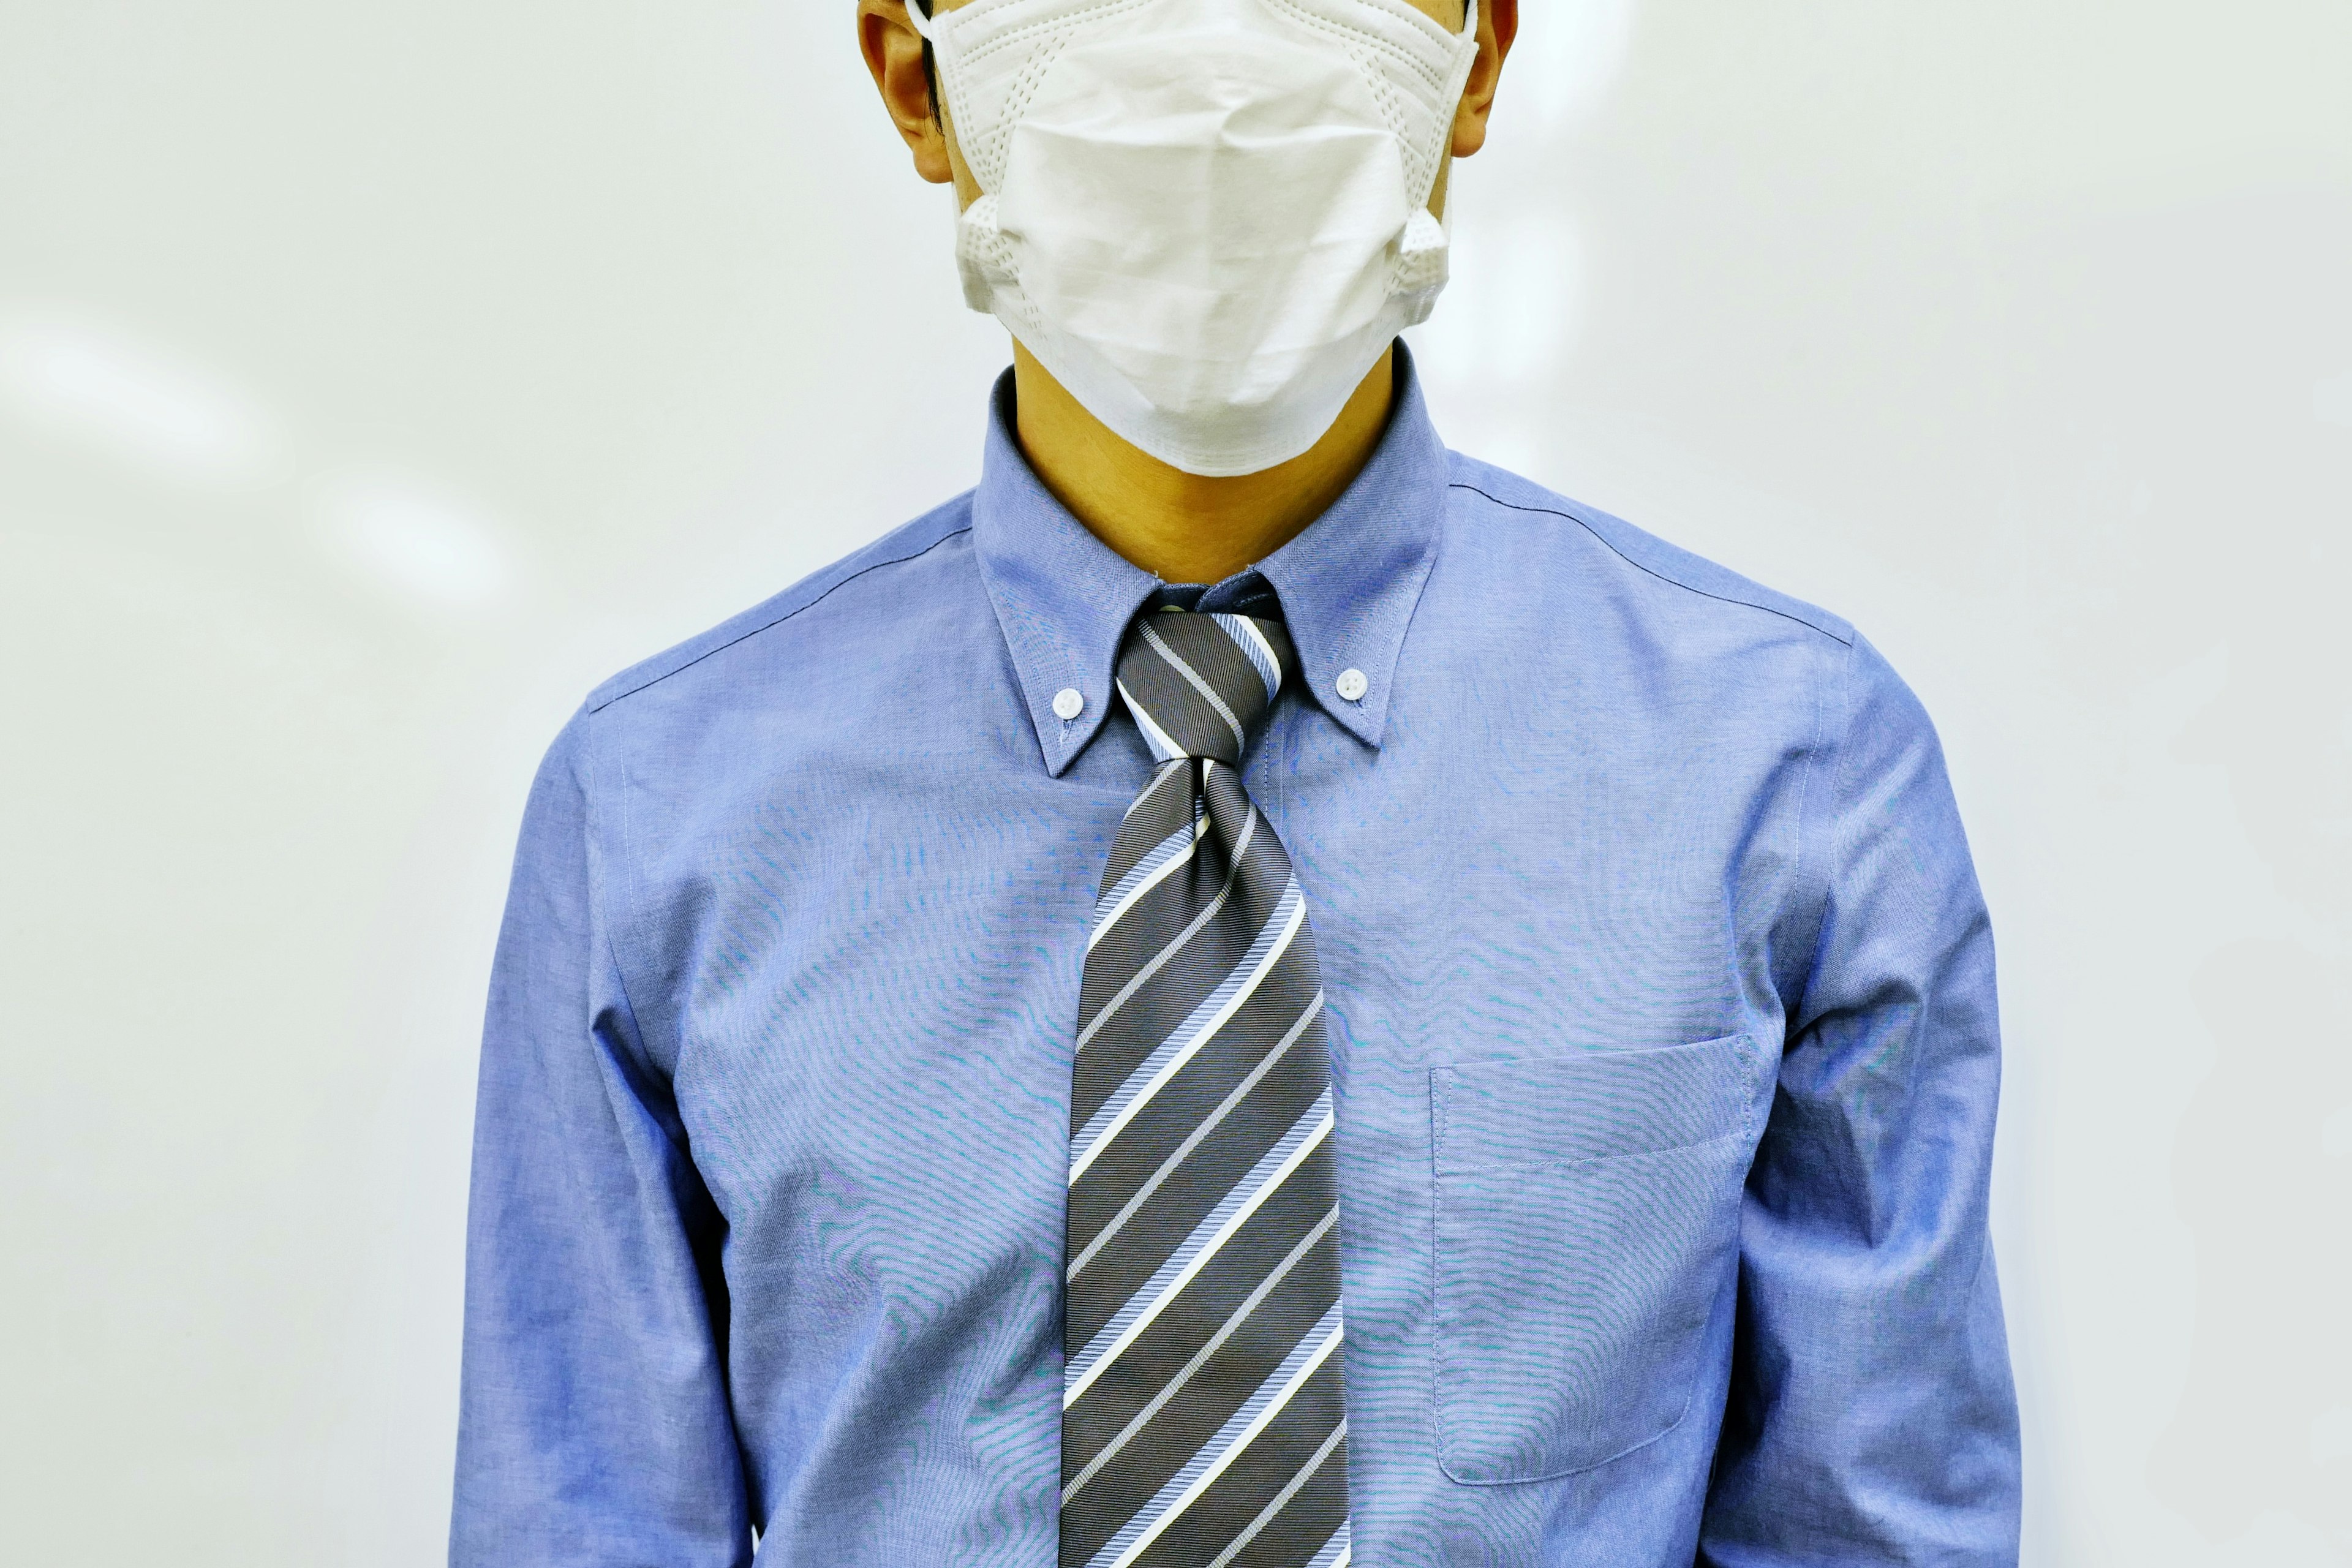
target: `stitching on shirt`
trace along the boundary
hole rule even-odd
[[[1754,1093],[1756,1082],[1755,1043],[1752,1035],[1745,1033],[1665,1049],[1692,1051],[1717,1046],[1728,1047],[1742,1077],[1741,1123],[1737,1130],[1678,1143],[1627,1150],[1610,1155],[1585,1155],[1556,1160],[1487,1161],[1446,1171],[1444,1152],[1450,1139],[1454,1095],[1439,1091],[1438,1074],[1458,1071],[1456,1067],[1440,1066],[1429,1069],[1433,1122],[1433,1177],[1485,1169],[1524,1169],[1586,1166],[1704,1146],[1752,1131]]]
[[[1508,501],[1466,481],[1452,480],[1448,489],[1466,489],[1507,509],[1534,514],[1553,516],[1576,523],[1618,557],[1645,574],[1683,590],[1723,603],[1737,605],[1780,616],[1814,631],[1838,644],[1851,647],[1853,639],[1789,611],[1752,600],[1713,592],[1664,573],[1626,553],[1586,520],[1555,508],[1526,506]]]
[[[1442,1392],[1447,1377],[1449,1325],[1440,1300],[1433,1294],[1432,1316],[1432,1373],[1428,1395],[1432,1430],[1436,1434],[1438,1468],[1449,1479],[1460,1485],[1493,1488],[1522,1485],[1587,1473],[1612,1464],[1657,1443],[1677,1430],[1687,1418],[1696,1400],[1697,1380],[1695,1376],[1683,1404],[1670,1422],[1644,1439],[1599,1460],[1536,1474],[1477,1477],[1463,1473],[1454,1454],[1454,1423],[1448,1419],[1449,1405]],[[1431,1264],[1435,1269],[1443,1249],[1438,1239],[1446,1205],[1446,1184],[1433,1163],[1431,1181]],[[1442,1101],[1436,1093],[1436,1078],[1442,1068],[1429,1069],[1433,1114],[1441,1129],[1450,1118],[1450,1101]],[[1650,1152],[1687,1153],[1746,1137],[1745,1130],[1704,1142]],[[1622,1155],[1566,1163],[1592,1166],[1639,1155]],[[1742,1036],[1729,1037],[1735,1046],[1751,1038]],[[1510,1166],[1504,1169],[1528,1169],[1525,1166]]]
[[[615,1064],[625,1076],[640,1078],[671,1094],[671,1117],[651,1116],[664,1136],[690,1167],[693,1154],[675,1102],[673,1075],[662,1070],[647,1036],[644,1016],[634,997],[604,879],[610,858],[600,847],[604,805],[598,776],[602,769],[599,727],[583,724],[579,732],[579,750],[572,762],[573,783],[581,791],[587,889],[592,929],[600,931],[629,1037],[616,1043],[616,1048],[627,1060]],[[625,879],[633,837],[628,821],[629,795],[622,790],[615,802],[624,865],[618,871]]]
[[[1853,755],[1853,726],[1857,706],[1855,667],[1860,656],[1856,647],[1849,645],[1840,684],[1843,710],[1835,752],[1827,770],[1828,819],[1822,826],[1821,853],[1812,885],[1808,890],[1812,898],[1812,929],[1799,992],[1788,1012],[1793,1015],[1805,1007],[1822,961],[1822,949],[1828,934],[1827,911],[1843,829],[1837,818],[1837,807]],[[1783,1056],[1789,1045],[1784,1023]],[[1825,732],[1822,743],[1829,744]]]
[[[1740,1067],[1742,1088],[1741,1121],[1739,1135],[1743,1140],[1751,1140],[1756,1132],[1755,1124],[1758,1049],[1752,1035],[1741,1035],[1734,1054]]]
[[[645,690],[690,668],[704,660],[765,632],[824,602],[834,593],[874,571],[915,561],[958,537],[973,531],[971,524],[953,530],[910,554],[871,563],[844,577],[804,604],[746,631],[642,682],[617,692],[589,708],[590,712],[599,712],[616,702]]]
[[[1819,962],[1822,934],[1825,924],[1830,874],[1829,864],[1834,854],[1833,813],[1838,770],[1846,751],[1842,735],[1836,756],[1826,760],[1832,829],[1830,840],[1823,845],[1817,868],[1809,865],[1806,834],[1831,742],[1828,731],[1829,679],[1823,679],[1816,691],[1812,744],[1798,795],[1796,828],[1798,890],[1811,902],[1811,934],[1805,943],[1805,966],[1796,981],[1796,995],[1782,997],[1783,1015],[1781,1049],[1784,1055],[1788,1047],[1788,1020],[1801,1007]],[[1847,645],[1841,693],[1851,691],[1851,670],[1856,654],[1853,645]]]
[[[1591,1170],[1621,1165],[1626,1162],[1707,1149],[1745,1139],[1748,1131],[1747,1107],[1742,1108],[1742,1125],[1719,1133],[1671,1144],[1626,1150],[1613,1154],[1591,1155],[1554,1160],[1520,1160],[1483,1162],[1435,1171],[1434,1179],[1491,1172],[1556,1170]],[[1740,1066],[1742,1094],[1752,1100],[1754,1071],[1743,1060]]]

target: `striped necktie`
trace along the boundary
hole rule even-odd
[[[1275,831],[1245,792],[1239,772],[1252,731],[1271,707],[1294,651],[1279,621],[1170,610],[1139,616],[1120,654],[1118,688],[1160,764],[1118,831],[1104,876],[1084,970],[1074,1077],[1068,1202],[1060,1560],[1063,1568],[1333,1568],[1349,1561],[1332,1095],[1318,967],[1301,889]]]

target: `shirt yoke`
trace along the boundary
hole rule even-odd
[[[591,693],[583,706],[590,714],[662,682],[739,644],[777,627],[860,578],[920,558],[954,537],[971,531],[971,493],[968,491],[720,624],[612,677]]]
[[[1549,514],[1581,527],[1611,552],[1638,571],[1696,595],[1785,617],[1842,646],[1852,647],[1857,634],[1848,622],[1819,607],[1769,589],[1730,570],[1675,546],[1618,518],[1561,496],[1499,468],[1454,453],[1450,456],[1450,487],[1508,510]]]
[[[1856,635],[1851,624],[1825,610],[1764,586],[1610,514],[1564,497],[1506,470],[1454,452],[1450,455],[1450,488],[1507,510],[1548,515],[1580,527],[1630,567],[1696,595],[1784,617],[1842,646],[1852,647]],[[971,528],[972,493],[966,492],[722,623],[615,674],[591,692],[583,707],[593,714],[789,621],[856,580],[918,559]]]

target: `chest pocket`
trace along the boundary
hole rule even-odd
[[[1739,1195],[1752,1145],[1754,1048],[1745,1036],[1691,1046],[1462,1065],[1431,1069],[1434,1208],[1436,1411],[1440,1465],[1457,1482],[1489,1484],[1538,1479],[1601,1466],[1672,1430],[1688,1410],[1708,1314],[1734,1275]]]

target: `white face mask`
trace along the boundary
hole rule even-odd
[[[1475,16],[1455,35],[1402,0],[975,0],[926,22],[910,3],[908,14],[932,42],[942,94],[964,158],[983,194],[960,217],[958,255],[968,303],[998,318],[1079,402],[1124,439],[1176,468],[1206,477],[1253,473],[1299,455],[1318,440],[1399,331],[1425,319],[1447,277],[1447,234],[1426,208],[1476,49]]]

